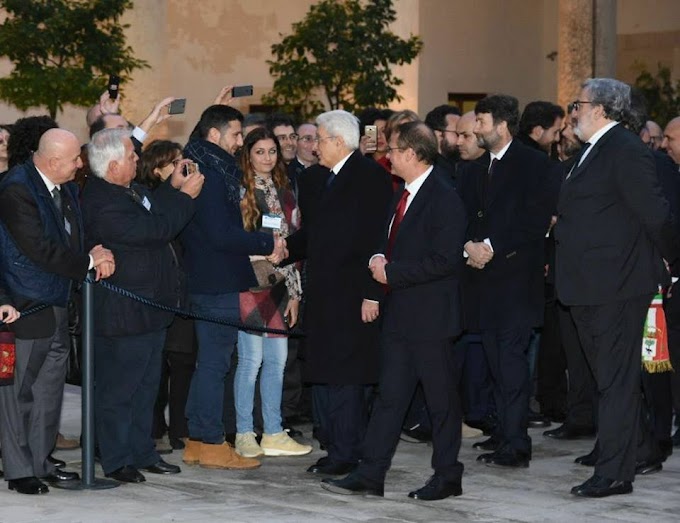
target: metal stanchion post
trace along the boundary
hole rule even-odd
[[[94,467],[95,434],[94,419],[94,337],[93,284],[86,281],[83,284],[83,319],[82,342],[83,349],[82,358],[82,465],[81,482],[63,482],[58,487],[73,490],[97,490],[113,488],[119,486],[119,482],[107,479],[95,478]],[[94,279],[94,273],[90,272],[88,276]]]

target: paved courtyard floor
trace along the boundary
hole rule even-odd
[[[465,466],[462,496],[434,502],[417,502],[406,497],[408,492],[423,485],[430,475],[430,446],[401,442],[385,486],[385,498],[346,496],[332,494],[320,488],[318,479],[305,472],[306,467],[324,454],[316,447],[311,455],[295,458],[264,458],[262,468],[251,471],[218,471],[185,466],[178,451],[165,457],[167,461],[182,466],[182,474],[172,476],[146,474],[147,482],[140,485],[123,485],[115,489],[99,491],[70,491],[51,488],[48,496],[21,496],[0,484],[0,522],[20,523],[49,521],[54,523],[91,522],[249,522],[507,522],[638,522],[655,523],[680,521],[680,450],[667,461],[662,472],[636,479],[633,494],[597,500],[573,498],[568,490],[589,477],[592,470],[572,463],[575,457],[590,450],[594,441],[555,442],[542,437],[542,430],[531,430],[534,446],[531,468],[522,470],[501,470],[489,468],[474,461],[478,453],[470,447],[475,440],[464,440],[460,458]],[[72,437],[80,433],[80,388],[67,386],[61,431]],[[56,456],[69,462],[68,470],[80,470],[81,460],[80,450],[58,452]],[[303,427],[306,436],[311,434],[311,427]],[[101,477],[102,471],[97,465],[96,474]]]

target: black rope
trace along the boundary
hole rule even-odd
[[[292,337],[299,337],[304,336],[303,332],[297,329],[287,330],[270,328],[247,324],[235,319],[221,318],[191,312],[158,303],[121,288],[103,280],[97,281],[88,276],[85,280],[87,283],[100,285],[106,289],[146,305],[161,310],[179,315],[183,317],[201,321],[205,321],[230,326],[242,330],[284,335]]]
[[[47,308],[49,306],[46,304],[40,304],[36,306],[28,309],[27,310],[20,313],[20,316],[23,317],[36,313]],[[5,325],[4,319],[0,318],[0,325]]]

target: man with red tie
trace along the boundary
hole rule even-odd
[[[434,165],[437,155],[437,144],[433,132],[422,122],[409,122],[398,127],[390,138],[389,153],[394,173],[405,181],[405,189],[395,195],[382,251],[370,258],[369,268],[375,280],[387,286],[388,292],[381,306],[381,365],[378,396],[368,425],[361,462],[353,472],[343,479],[325,479],[321,485],[328,491],[344,494],[383,495],[385,477],[398,442],[403,420],[418,381],[422,384],[433,427],[433,475],[424,487],[409,493],[409,498],[433,500],[460,495],[463,466],[458,460],[462,415],[457,389],[460,376],[460,365],[456,364],[454,342],[461,331],[461,311],[459,303],[459,280],[462,269],[462,248],[467,222],[463,205],[456,193],[444,180]]]

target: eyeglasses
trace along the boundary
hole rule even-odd
[[[315,142],[316,140],[316,138],[314,136],[310,135],[299,136],[298,140],[304,142]]]
[[[391,152],[396,151],[404,151],[405,149],[406,148],[396,147],[389,147],[388,146],[387,151],[391,153]]]
[[[576,101],[571,102],[570,107],[571,105],[572,110],[576,110],[577,112],[580,108],[580,104],[594,104],[594,102],[590,101],[574,100]]]
[[[293,133],[289,135],[276,135],[276,137],[279,141],[280,142],[289,141],[294,142],[298,140],[298,134],[294,133]]]
[[[314,143],[318,143],[317,144],[325,140],[330,139],[336,138],[336,136],[319,137],[317,136],[313,138]]]

